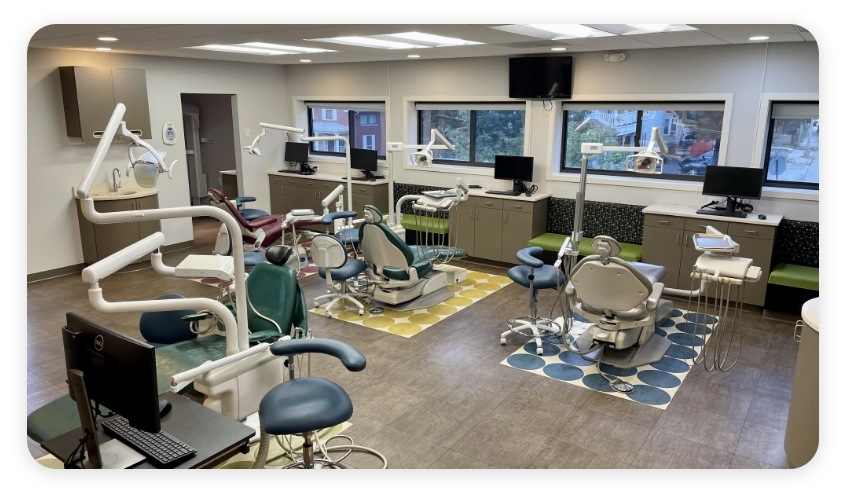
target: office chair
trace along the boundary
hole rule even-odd
[[[345,343],[330,339],[301,339],[275,342],[270,348],[272,354],[288,357],[289,380],[282,382],[264,395],[259,404],[260,442],[256,460],[252,468],[265,468],[271,437],[285,435],[301,435],[303,439],[302,458],[284,467],[311,469],[319,467],[346,468],[342,463],[314,457],[315,433],[319,430],[332,427],[349,420],[353,413],[353,405],[346,391],[339,385],[327,379],[315,377],[295,377],[295,356],[308,353],[321,353],[337,357],[350,372],[359,372],[366,367],[366,359],[357,349]]]
[[[546,264],[538,258],[543,252],[542,247],[532,246],[519,250],[516,255],[521,264],[510,268],[507,273],[510,279],[520,285],[529,289],[529,304],[530,316],[513,318],[506,322],[508,329],[500,335],[500,345],[505,345],[509,336],[515,333],[535,339],[537,355],[543,355],[543,341],[552,336],[561,334],[561,326],[552,319],[538,316],[537,305],[538,290],[545,289],[555,289],[564,284],[565,280],[563,273],[557,268],[552,265]]]
[[[663,283],[659,282],[664,267],[645,264],[634,264],[618,258],[621,248],[618,242],[609,236],[596,236],[592,244],[595,254],[584,258],[575,265],[565,290],[571,310],[587,319],[592,325],[573,341],[576,350],[587,360],[609,364],[622,368],[637,367],[656,362],[662,359],[672,343],[669,339],[654,334],[656,325],[664,310],[673,309],[669,300],[662,300]],[[631,391],[615,387],[612,382],[612,387],[619,391]]]
[[[359,315],[364,315],[364,305],[348,292],[348,281],[365,270],[367,266],[364,261],[354,258],[349,258],[345,246],[334,236],[322,234],[316,236],[312,239],[310,251],[313,262],[318,268],[318,274],[326,280],[327,294],[319,296],[314,300],[315,307],[320,306],[320,301],[330,299],[324,306],[326,317],[332,317],[332,307],[338,302],[343,300],[351,302],[357,306]]]

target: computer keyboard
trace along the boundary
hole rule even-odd
[[[142,431],[130,426],[127,419],[121,416],[102,421],[103,427],[110,434],[146,456],[149,459],[159,466],[166,466],[177,462],[183,459],[196,454],[195,449],[169,434],[165,432],[151,433]]]
[[[503,195],[512,196],[519,196],[520,192],[519,191],[507,190],[489,190],[485,192],[488,194]]]
[[[696,211],[697,214],[708,215],[729,217],[736,218],[746,218],[746,213],[738,211],[732,211],[728,212],[724,210],[718,210],[700,209]]]

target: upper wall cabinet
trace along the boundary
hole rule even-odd
[[[124,119],[129,129],[143,138],[147,139],[151,138],[151,130],[145,73],[143,69],[75,67],[59,67],[67,133],[69,137],[79,138],[84,142],[98,142],[108,123],[117,103],[123,103],[126,107]]]

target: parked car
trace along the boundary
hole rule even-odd
[[[699,155],[685,157],[680,162],[680,170],[682,174],[689,175],[697,175],[701,176],[705,174],[706,166],[714,164],[713,161],[713,150]]]

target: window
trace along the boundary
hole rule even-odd
[[[766,170],[765,185],[783,187],[801,188],[819,190],[819,102],[772,102],[771,107],[766,149],[763,166]]]
[[[383,102],[306,102],[309,120],[308,127],[308,135],[318,137],[346,137],[351,147],[375,150],[380,158],[385,158],[385,107]],[[311,151],[326,156],[345,156],[345,143],[341,140],[322,140],[311,142]],[[362,128],[366,129],[366,134],[362,132]]]
[[[435,163],[485,167],[492,168],[495,155],[524,155],[525,104],[508,103],[416,103],[418,123],[418,144],[428,144],[431,140],[431,129],[436,129],[455,145],[455,150],[432,150]]]
[[[581,143],[601,143],[608,146],[635,147],[646,148],[649,144],[653,127],[657,127],[668,151],[664,156],[663,174],[671,178],[675,176],[703,176],[707,164],[717,164],[724,113],[724,102],[698,102],[652,103],[637,102],[633,103],[570,103],[563,106],[564,118],[561,172],[581,170]],[[591,173],[623,175],[637,175],[625,171],[626,158],[633,152],[609,152],[588,156],[588,168]]]

